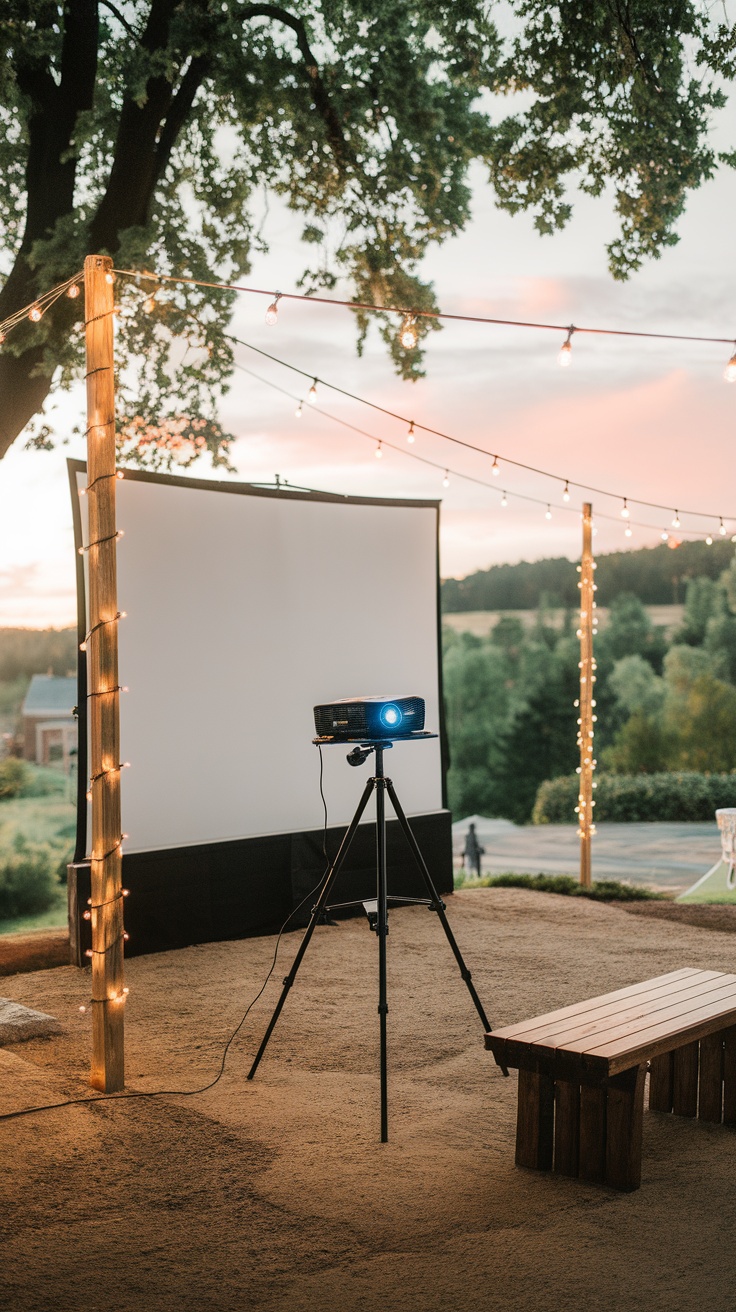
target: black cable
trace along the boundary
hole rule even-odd
[[[327,852],[328,810],[323,788],[323,766],[322,747],[318,743],[320,759],[319,789],[324,811],[323,852],[327,866],[318,882],[289,914],[279,930],[270,967],[258,993],[253,997],[236,1027],[228,1038],[222,1053],[219,1071],[209,1083],[193,1090],[160,1090],[110,1094],[66,1100],[53,1104],[47,1104],[0,1114],[0,1122],[45,1111],[80,1105],[90,1105],[102,1102],[106,1103],[161,1096],[193,1096],[201,1094],[213,1088],[223,1076],[228,1052],[252,1008],[262,995],[275,969],[281,940],[289,923],[307,901],[320,891],[330,873],[331,865]]]

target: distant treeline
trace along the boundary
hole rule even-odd
[[[0,629],[0,681],[9,682],[38,673],[62,676],[77,673],[77,634],[75,628],[36,630],[17,628]]]
[[[716,580],[734,557],[734,545],[728,540],[715,540],[709,547],[704,541],[684,542],[675,550],[663,543],[657,547],[603,554],[597,557],[597,580],[601,605],[608,605],[623,593],[633,593],[646,605],[684,603],[687,581],[702,575]],[[463,579],[445,579],[442,584],[442,608],[445,613],[482,610],[536,609],[542,600],[551,607],[576,607],[578,595],[576,563],[563,558],[550,558],[531,563],[502,564],[472,574]]]

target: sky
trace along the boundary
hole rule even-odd
[[[293,484],[349,494],[441,499],[441,568],[443,576],[460,576],[496,563],[580,554],[580,503],[593,500],[597,552],[656,545],[679,509],[682,535],[717,529],[717,522],[684,514],[686,508],[722,517],[730,535],[736,533],[736,484],[732,466],[736,387],[723,381],[728,346],[576,336],[570,368],[557,366],[562,335],[473,323],[447,326],[427,340],[426,377],[415,384],[398,380],[376,331],[359,359],[352,314],[343,308],[282,301],[276,327],[264,324],[268,298],[243,294],[237,299],[234,334],[325,380],[405,416],[497,453],[502,473],[491,480],[491,460],[421,433],[411,448],[406,445],[407,426],[320,387],[315,409],[307,405],[297,420],[295,403],[267,383],[304,396],[309,382],[243,348],[237,348],[238,368],[220,414],[225,427],[237,436],[232,455],[238,481],[271,481],[276,474]],[[473,218],[464,232],[427,254],[421,273],[433,281],[439,306],[446,312],[675,333],[736,337],[733,306],[732,217],[736,207],[736,171],[725,169],[691,196],[679,227],[680,243],[621,285],[607,273],[605,246],[617,230],[610,198],[576,197],[573,219],[563,232],[541,238],[527,215],[509,216],[498,211],[482,169],[473,170]],[[75,560],[66,459],[84,457],[84,442],[69,435],[84,418],[84,392],[80,387],[58,399],[50,418],[60,444],[51,453],[26,452],[21,437],[0,465],[0,626],[64,626],[76,623]],[[255,258],[248,282],[253,287],[294,290],[308,254],[299,243],[300,221],[273,204],[266,232],[270,251]],[[669,511],[631,509],[632,537],[624,537],[623,496],[663,503]],[[561,500],[565,478],[615,495],[587,494],[572,486],[568,505]],[[504,456],[553,473],[553,480],[506,465]],[[214,476],[204,460],[188,471],[194,478]],[[407,457],[409,449],[440,465],[434,470]],[[402,448],[374,457],[379,438]],[[330,415],[365,429],[370,439],[350,432]],[[493,483],[491,490],[462,479],[461,473]]]

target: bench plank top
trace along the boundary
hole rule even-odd
[[[684,967],[676,971],[500,1029],[486,1035],[486,1046],[493,1052],[499,1064],[531,1070],[550,1070],[561,1063],[569,1070],[579,1069],[601,1077],[612,1076],[644,1061],[736,1024],[736,975]]]

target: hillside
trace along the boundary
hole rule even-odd
[[[687,580],[693,577],[706,576],[716,580],[734,556],[734,544],[727,538],[707,546],[704,541],[684,542],[674,550],[664,543],[652,548],[603,554],[597,557],[597,581],[601,596],[608,605],[623,592],[635,593],[645,605],[668,605],[684,603]],[[552,607],[574,607],[577,603],[577,563],[562,557],[494,566],[461,579],[447,579],[442,582],[441,602],[444,613],[496,610],[524,610],[537,608],[541,600]]]

